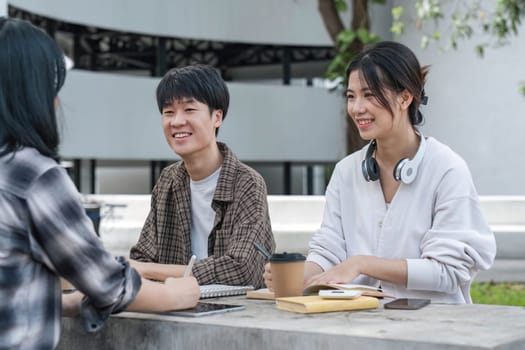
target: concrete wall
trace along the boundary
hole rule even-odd
[[[323,89],[314,87],[228,83],[231,96],[230,108],[218,138],[228,143],[242,160],[262,162],[275,161],[310,161],[317,162],[335,161],[343,156],[345,143],[344,128],[345,122],[343,97]],[[73,71],[69,73],[64,87],[59,95],[63,113],[63,138],[60,152],[64,157],[108,159],[177,159],[165,141],[160,124],[160,117],[154,96],[156,86],[160,79],[80,71]]]

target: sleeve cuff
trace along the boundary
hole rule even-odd
[[[100,308],[93,305],[89,299],[85,296],[83,298],[81,303],[80,314],[82,325],[87,332],[95,332],[101,329],[103,325],[110,315],[125,310],[130,303],[134,300],[141,286],[141,278],[138,272],[130,266],[124,257],[119,257],[115,259],[123,265],[124,273],[122,291],[118,300],[114,303],[108,306]]]
[[[435,280],[433,263],[427,259],[406,259],[407,263],[407,289],[422,290],[431,290],[435,289]]]

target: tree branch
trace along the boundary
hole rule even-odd
[[[334,0],[318,0],[318,9],[326,29],[332,40],[335,46],[337,43],[337,35],[345,28],[337,10]]]
[[[353,31],[361,28],[368,29],[370,28],[370,21],[368,11],[368,0],[353,0],[352,2],[353,6],[351,27]]]
[[[355,31],[359,29],[365,29],[369,30],[370,26],[370,23],[368,11],[368,0],[353,0],[353,6],[351,28]],[[356,39],[351,44],[349,47],[350,52],[356,54],[360,52],[363,48],[364,44],[360,41]]]

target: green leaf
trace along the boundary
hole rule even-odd
[[[453,49],[457,49],[457,42],[455,38],[456,37],[450,37],[449,42],[451,48]]]
[[[346,12],[347,10],[347,6],[346,1],[342,0],[334,0],[336,9],[340,12]]]
[[[416,11],[417,17],[424,20],[429,19],[438,19],[444,16],[441,10],[440,6],[441,0],[418,0],[415,4]]]
[[[393,19],[396,21],[398,21],[403,14],[404,12],[404,8],[400,6],[396,7],[393,7],[391,11]]]
[[[477,44],[475,48],[477,53],[480,58],[484,57],[484,49],[485,49],[484,45],[480,44],[478,46]]]
[[[369,32],[369,39],[368,43],[376,43],[380,41],[381,41],[379,36],[373,33]]]
[[[344,29],[346,30],[342,30],[337,36],[337,39],[338,43],[342,44],[345,43],[351,43],[356,37],[356,33],[353,31],[349,29]]]
[[[428,36],[427,35],[423,35],[421,38],[421,47],[424,49],[428,47],[429,41],[430,41]]]
[[[367,29],[361,28],[357,30],[357,37],[360,41],[364,43],[368,43],[369,41],[369,32]]]
[[[393,24],[390,30],[391,32],[397,36],[400,36],[404,31],[404,23],[400,22],[397,22]]]

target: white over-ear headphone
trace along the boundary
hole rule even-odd
[[[424,135],[418,130],[416,132],[420,137],[420,143],[416,154],[413,159],[404,158],[399,161],[394,168],[393,173],[395,180],[408,184],[412,183],[416,178],[419,166],[423,158],[426,147],[426,143]],[[373,157],[373,153],[376,148],[376,141],[372,140],[368,147],[365,158],[362,162],[362,172],[366,181],[375,181],[379,179],[379,167],[376,160]]]

